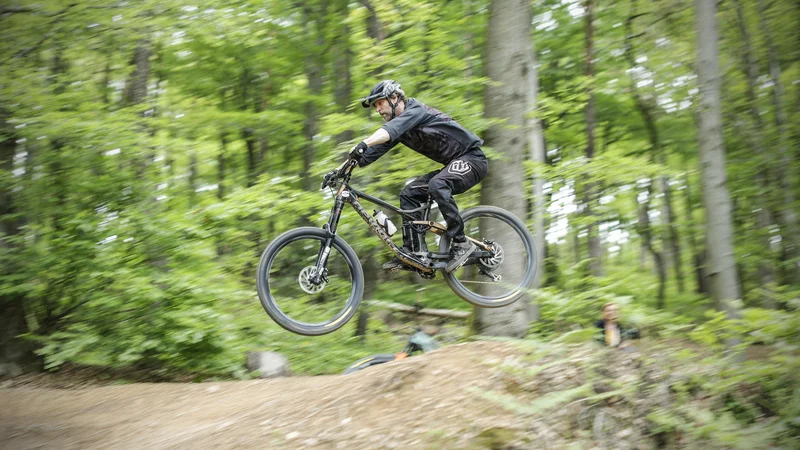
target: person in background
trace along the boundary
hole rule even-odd
[[[600,335],[597,339],[608,346],[616,347],[620,346],[625,339],[639,339],[639,331],[633,328],[627,329],[622,326],[619,321],[619,316],[620,308],[618,304],[611,302],[605,304],[601,309],[602,319],[597,321],[595,325],[600,331]]]

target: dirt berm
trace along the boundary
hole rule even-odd
[[[450,346],[428,354],[371,368],[355,374],[312,377],[292,377],[268,380],[185,384],[137,384],[59,389],[24,386],[0,389],[0,447],[7,449],[55,448],[63,449],[94,448],[132,449],[317,448],[324,449],[423,448],[507,448],[520,426],[517,417],[477,394],[499,383],[494,367],[519,353],[513,346],[491,342],[477,342]]]

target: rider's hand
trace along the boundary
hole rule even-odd
[[[349,158],[354,160],[359,161],[368,148],[367,144],[363,141],[361,141],[349,151]]]

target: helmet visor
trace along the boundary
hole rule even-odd
[[[361,105],[365,108],[369,108],[374,107],[375,103],[380,99],[386,97],[381,93],[376,93],[371,95],[370,95],[362,100]]]

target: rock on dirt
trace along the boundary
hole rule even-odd
[[[247,352],[247,366],[248,370],[258,372],[261,378],[270,378],[290,375],[289,363],[287,357],[279,353],[273,352]]]

